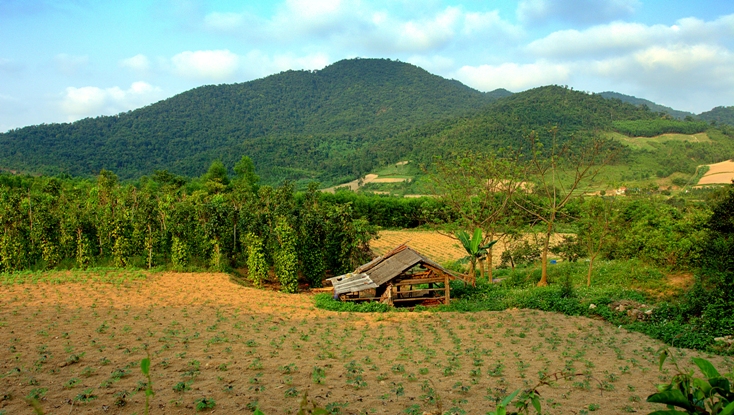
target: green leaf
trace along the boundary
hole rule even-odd
[[[729,379],[722,377],[710,379],[709,380],[710,385],[719,393],[725,393],[731,391],[731,385]]]
[[[510,404],[513,399],[521,392],[521,389],[518,389],[503,399],[500,405],[504,408],[505,407]]]
[[[330,415],[330,412],[324,409],[320,408],[316,408],[311,412],[312,414],[313,415]]]
[[[687,410],[693,410],[694,408],[685,396],[678,390],[669,390],[651,395],[647,398],[647,402],[656,403],[661,403],[675,406],[683,408]]]
[[[708,360],[700,358],[692,358],[693,362],[697,365],[703,374],[708,378],[717,378],[722,377],[716,369]]]
[[[493,241],[492,241],[480,247],[481,250],[486,250],[493,246],[494,245],[499,241],[497,240]]]
[[[709,397],[711,395],[712,391],[713,390],[711,385],[706,380],[698,378],[693,378],[692,383],[703,393],[705,397]]]
[[[482,237],[482,232],[480,228],[475,228],[473,236],[471,242],[471,247],[473,252],[477,252],[479,249],[481,243]]]
[[[151,360],[150,362],[150,358],[145,357],[147,358],[142,359],[141,362],[141,369],[144,375],[148,376],[149,375]]]
[[[537,396],[533,396],[531,399],[531,401],[537,413],[539,414],[542,412],[541,409],[541,405],[539,400]]]
[[[730,402],[727,406],[723,408],[719,415],[734,415],[734,402]]]
[[[686,415],[689,413],[675,410],[660,410],[662,411],[657,411],[647,414],[650,415]]]
[[[253,415],[265,415],[262,411],[261,412],[259,408],[257,409],[253,412]]]

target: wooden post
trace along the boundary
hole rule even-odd
[[[444,279],[445,287],[444,292],[445,290],[445,305],[449,305],[450,301],[450,293],[449,276],[448,274],[444,274]]]

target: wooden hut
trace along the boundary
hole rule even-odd
[[[449,304],[450,298],[449,281],[462,276],[442,267],[405,244],[403,244],[389,252],[361,266],[351,273],[327,279],[333,284],[335,298],[345,301],[378,301],[392,305],[402,304],[409,305],[424,305]],[[439,282],[442,286],[438,287]]]

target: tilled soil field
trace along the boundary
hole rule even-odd
[[[139,362],[150,355],[153,396],[150,407],[151,414],[249,413],[257,406],[266,414],[296,413],[305,392],[309,400],[335,414],[424,414],[451,413],[483,414],[494,408],[494,401],[519,388],[529,388],[556,373],[574,374],[567,380],[556,380],[539,388],[544,414],[647,412],[662,407],[644,402],[656,383],[669,379],[674,371],[658,372],[656,350],[662,345],[642,335],[613,327],[605,322],[530,310],[469,313],[398,312],[378,314],[333,313],[315,309],[309,294],[289,295],[244,287],[231,282],[227,274],[151,274],[146,279],[113,285],[106,283],[18,284],[0,286],[0,414],[33,414],[29,401],[35,399],[45,414],[143,414],[146,383]],[[695,352],[681,351],[680,361],[688,365]],[[717,357],[712,360],[723,371],[730,362]]]

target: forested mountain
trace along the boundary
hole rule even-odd
[[[533,89],[501,99],[487,106],[478,113],[468,117],[457,117],[419,127],[381,142],[374,149],[381,159],[399,155],[410,154],[410,158],[421,161],[429,161],[432,156],[459,150],[497,150],[510,147],[518,149],[528,146],[526,139],[531,131],[535,131],[541,141],[547,142],[551,139],[550,127],[558,127],[558,143],[568,140],[584,140],[596,132],[613,130],[613,121],[630,120],[651,120],[659,117],[647,109],[618,101],[605,99],[597,94],[589,94],[557,86],[548,86]]]
[[[0,169],[49,174],[66,173],[76,176],[93,176],[103,169],[114,171],[121,179],[133,179],[162,170],[185,176],[200,176],[215,159],[231,169],[242,156],[249,156],[266,185],[296,180],[298,187],[315,180],[327,185],[350,181],[386,164],[407,159],[420,163],[430,161],[433,156],[459,150],[497,151],[506,147],[527,151],[529,133],[534,130],[541,142],[549,143],[551,127],[557,127],[557,142],[576,145],[593,136],[606,136],[613,131],[629,137],[650,137],[669,132],[691,134],[705,131],[709,126],[704,122],[665,120],[645,99],[629,103],[617,98],[635,98],[613,93],[591,94],[557,86],[541,87],[515,94],[503,89],[482,93],[455,81],[435,76],[413,65],[384,59],[355,59],[341,61],[318,71],[289,71],[246,83],[200,87],[146,107],[118,115],[84,119],[73,123],[30,126],[0,134]],[[652,172],[689,171],[714,159],[731,156],[727,146],[687,146],[681,142],[653,144],[665,149],[653,164]],[[709,115],[722,123],[731,116],[734,107],[713,109]],[[713,134],[728,143],[734,134],[730,130]],[[612,146],[623,145],[609,138]],[[630,155],[627,146],[620,153]]]
[[[122,178],[131,178],[152,173],[155,169],[166,169],[174,173],[190,176],[202,174],[213,160],[220,159],[230,167],[243,155],[251,156],[265,182],[277,182],[284,179],[334,181],[366,173],[374,167],[374,160],[358,157],[370,144],[422,124],[455,116],[468,114],[509,93],[504,90],[482,93],[453,80],[441,78],[411,64],[382,59],[355,59],[341,61],[318,71],[289,71],[246,83],[200,87],[146,107],[118,115],[84,119],[73,123],[30,126],[0,134],[0,167],[32,173],[68,173],[74,175],[93,175],[104,169],[112,170]]]
[[[698,118],[709,122],[714,121],[721,124],[728,124],[734,126],[734,106],[727,106],[729,107],[719,106],[721,107],[716,107],[709,111],[699,114]]]
[[[649,100],[619,93],[610,91],[599,93],[603,97],[609,99],[618,99],[624,102],[639,106],[646,105],[652,112],[660,112],[668,114],[675,118],[682,119],[688,116],[694,116],[694,114],[689,112],[677,110],[669,107],[658,104]]]

